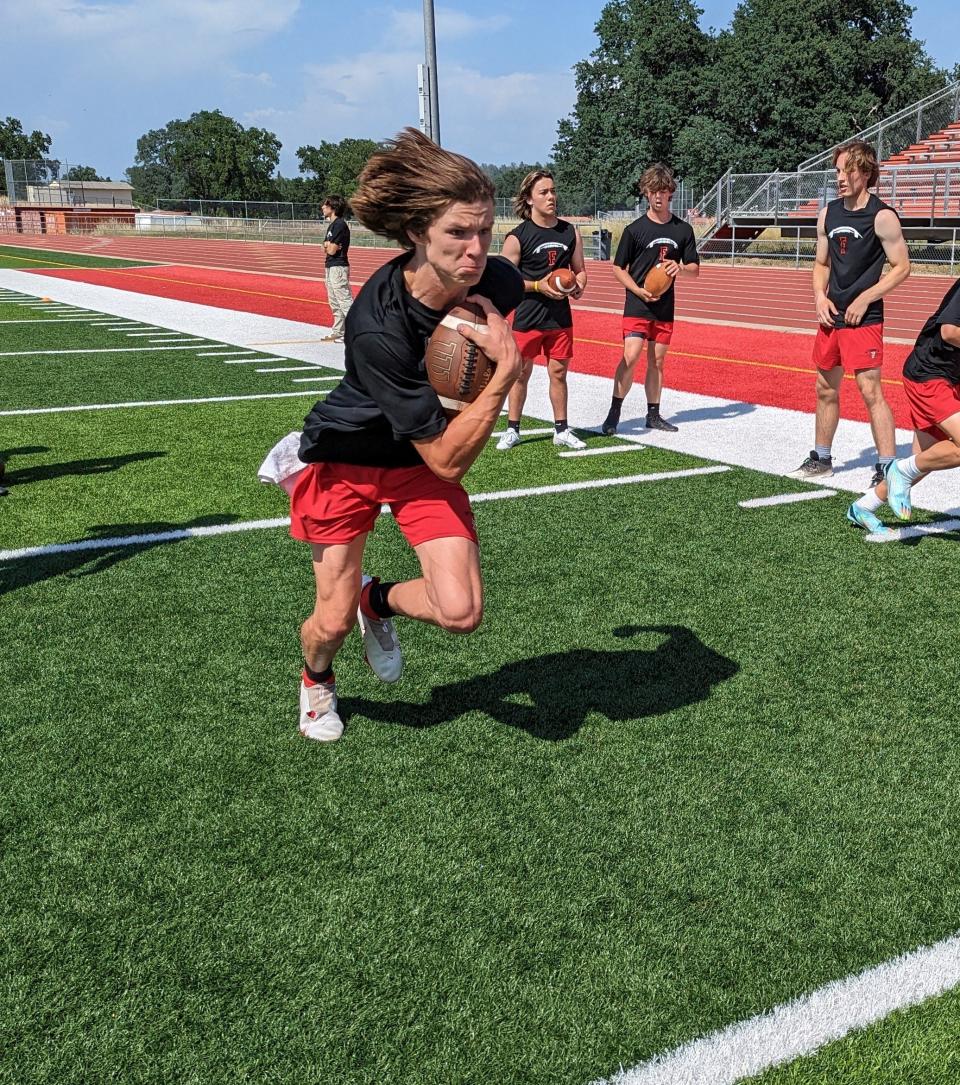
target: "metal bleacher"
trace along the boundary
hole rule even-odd
[[[906,231],[921,230],[926,241],[951,239],[951,252],[956,246],[960,215],[960,80],[851,137],[872,142],[882,162],[876,194],[898,211]],[[735,174],[731,170],[718,180],[695,211],[701,254],[708,256],[748,256],[760,237],[774,227],[779,227],[779,238],[795,238],[798,259],[802,243],[812,239],[819,210],[837,195],[833,156],[837,144],[800,164],[794,172],[777,171],[764,174]]]

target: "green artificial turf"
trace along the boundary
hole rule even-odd
[[[951,637],[936,635],[956,561],[956,536],[927,537],[912,545],[869,545],[844,520],[845,497],[746,511],[737,502],[804,486],[740,468],[717,474],[475,503],[486,587],[485,623],[468,638],[400,621],[407,671],[395,687],[376,682],[354,632],[336,661],[345,735],[336,745],[311,744],[297,735],[298,627],[314,602],[308,549],[278,527],[207,538],[73,551],[0,561],[0,629],[6,645],[0,719],[0,932],[0,1082],[357,1083],[587,1083],[960,928],[960,759],[954,703],[960,668]],[[12,493],[3,499],[0,544],[7,548],[284,516],[283,493],[253,478],[265,449],[302,421],[309,398],[3,418]],[[703,465],[662,449],[562,460],[546,435],[503,455],[488,447],[466,480],[475,494]],[[922,1061],[922,1036],[943,1044],[955,1019],[953,995],[776,1073],[871,1073],[950,1066],[947,1053]],[[367,568],[390,580],[417,575],[416,559],[387,517],[368,540]],[[76,391],[118,399],[124,373],[75,365]],[[166,369],[169,387],[193,387],[191,375]]]
[[[99,268],[142,266],[153,266],[153,262],[142,260],[126,260],[121,258],[96,256],[80,253],[33,249],[29,249],[21,247],[0,245],[0,268],[20,270],[30,270],[38,268],[88,267]]]

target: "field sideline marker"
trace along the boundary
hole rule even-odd
[[[929,946],[921,947],[855,975],[847,976],[766,1012],[687,1043],[591,1085],[729,1085],[810,1054],[828,1044],[960,985],[960,934]]]
[[[290,525],[289,517],[276,519],[253,521],[176,530],[146,535],[119,536],[106,539],[90,539],[0,552],[0,562],[75,551],[168,542],[195,537],[232,533]],[[511,490],[490,492],[470,495],[471,504],[478,503],[639,483],[660,481],[729,472],[732,468],[725,465],[670,471],[608,479],[590,480]]]
[[[77,405],[56,407],[15,409],[0,411],[0,417],[74,412],[164,406],[215,403],[282,398],[304,397],[312,394],[322,395],[327,389],[313,389],[293,392],[248,394],[242,395],[148,401],[133,401],[120,403]]]
[[[827,488],[821,488],[814,490],[781,494],[763,498],[748,499],[737,503],[742,508],[759,508],[793,503],[835,496],[837,491]]]

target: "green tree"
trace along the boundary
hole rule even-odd
[[[794,168],[801,160],[840,141],[945,85],[947,75],[935,66],[920,43],[912,39],[910,21],[914,9],[902,0],[741,0],[729,30],[718,35],[716,67],[712,75],[713,106],[710,113],[723,135],[723,146],[703,140],[704,156],[715,177],[729,166],[744,172]]]
[[[161,129],[149,131],[138,139],[135,165],[125,171],[139,201],[148,198],[249,200],[273,200],[276,196],[273,174],[278,164],[281,143],[274,134],[264,129],[244,127],[218,110],[193,113],[187,120],[173,120]]]
[[[88,181],[97,182],[110,180],[109,178],[101,177],[93,167],[80,165],[72,167],[63,175],[63,180],[76,181]]]
[[[9,116],[0,123],[0,158],[15,160],[38,160],[47,158],[52,141],[50,136],[36,130],[29,134],[25,133],[19,119]],[[7,194],[4,170],[0,170],[0,194]]]
[[[604,7],[595,28],[599,43],[588,59],[575,65],[577,99],[572,116],[560,121],[554,153],[558,172],[558,184],[566,206],[568,199],[592,208],[595,196],[602,206],[633,203],[634,183],[644,168],[654,161],[672,162],[676,135],[704,104],[699,77],[713,55],[710,38],[698,26],[702,10],[690,0],[611,0]]]
[[[380,144],[370,139],[345,138],[338,143],[322,141],[318,147],[307,145],[300,147],[297,152],[301,173],[311,174],[318,201],[326,194],[337,193],[347,198],[356,190],[359,175],[371,155],[380,148]]]
[[[533,170],[544,169],[555,172],[554,164],[530,163],[521,162],[502,165],[482,164],[482,168],[495,184],[495,199],[500,200],[513,200],[517,193],[524,177]]]

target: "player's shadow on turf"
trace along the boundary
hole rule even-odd
[[[170,535],[193,528],[213,526],[235,522],[237,517],[233,515],[201,516],[185,523],[155,522],[128,524],[92,525],[86,538],[62,545],[70,546],[80,544],[85,548],[15,558],[0,562],[0,596],[61,576],[73,578],[100,573],[123,561],[147,550],[183,540],[183,536]],[[140,540],[131,543],[131,537]]]
[[[149,460],[167,455],[166,451],[145,451],[121,455],[96,457],[50,464],[40,464],[6,471],[5,483],[20,486],[27,484],[46,481],[70,475],[87,475],[104,473],[117,470],[131,463]]]
[[[720,405],[679,411],[672,415],[668,416],[668,420],[681,424],[706,421],[719,421],[736,418],[755,412],[757,408],[755,404],[743,402],[731,402]]]
[[[576,649],[511,662],[491,673],[434,688],[426,703],[382,702],[350,697],[342,702],[351,714],[410,727],[430,727],[448,723],[468,712],[482,712],[502,724],[523,729],[533,737],[554,742],[574,736],[590,714],[600,714],[614,723],[664,714],[706,698],[714,686],[736,675],[739,665],[705,645],[691,629],[677,625],[623,626],[613,632],[617,637],[630,637],[642,633],[661,633],[665,638],[655,649],[615,651]]]
[[[30,455],[43,453],[51,451],[48,446],[22,446],[8,449],[0,449],[0,461],[6,461],[16,456]]]

